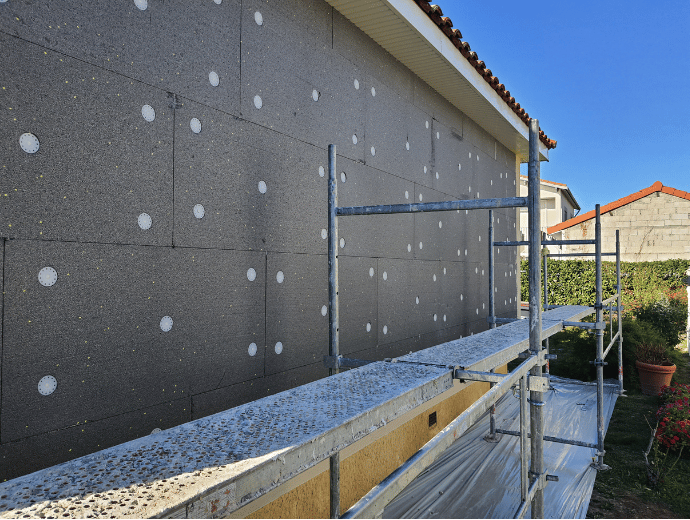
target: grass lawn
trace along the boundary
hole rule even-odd
[[[675,466],[665,477],[663,482],[653,487],[648,482],[643,452],[647,450],[651,435],[651,430],[656,424],[655,413],[659,405],[658,397],[643,396],[637,388],[626,389],[628,396],[617,400],[605,441],[605,463],[611,466],[611,470],[598,472],[587,518],[690,518],[690,454],[686,448]],[[683,342],[682,349],[677,349],[674,361],[677,367],[675,382],[690,383],[690,367],[688,355]],[[672,453],[667,459],[667,466],[676,460],[676,455]]]

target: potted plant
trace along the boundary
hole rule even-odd
[[[637,347],[636,354],[636,365],[638,369],[642,391],[646,395],[658,395],[662,387],[670,384],[672,376],[677,367],[670,360],[666,348],[663,344],[642,344]]]

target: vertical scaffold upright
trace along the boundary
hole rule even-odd
[[[544,517],[544,491],[547,481],[557,480],[556,476],[548,475],[543,461],[543,444],[545,440],[597,448],[601,458],[603,454],[603,435],[597,445],[544,436],[543,392],[549,389],[548,379],[542,376],[542,368],[549,358],[547,348],[542,347],[541,269],[540,184],[538,152],[539,134],[538,120],[532,119],[529,126],[529,146],[528,197],[518,197],[388,205],[338,207],[337,202],[336,151],[335,145],[329,145],[328,210],[329,323],[329,355],[323,359],[332,376],[342,367],[354,368],[372,362],[343,358],[339,353],[338,262],[338,218],[343,216],[410,213],[440,211],[489,209],[489,267],[490,289],[488,321],[492,330],[498,324],[517,320],[495,317],[493,246],[528,245],[530,254],[529,271],[530,286],[529,309],[529,348],[522,361],[509,375],[463,370],[457,367],[453,369],[453,377],[465,381],[483,381],[491,383],[492,388],[455,420],[472,424],[486,411],[494,412],[496,400],[516,384],[520,389],[520,432],[498,430],[492,420],[490,435],[486,438],[495,442],[497,432],[520,436],[521,482],[521,501],[514,517],[522,519],[531,505],[532,518]],[[343,518],[375,515],[395,496],[396,490],[411,474],[418,474],[447,444],[446,434],[443,431],[344,514]],[[525,242],[493,242],[493,209],[526,207],[529,215],[529,240]],[[331,455],[330,494],[332,519],[340,516],[340,493],[339,452]],[[595,324],[583,324],[589,328],[599,328],[600,316]],[[594,241],[571,241],[567,243],[594,243]],[[597,361],[606,356],[597,351]]]

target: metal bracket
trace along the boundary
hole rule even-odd
[[[562,323],[563,327],[577,327],[585,329],[606,330],[606,322],[598,322],[594,323],[586,322],[570,322],[564,321]]]
[[[537,376],[529,375],[527,378],[527,387],[528,391],[543,392],[547,391],[550,387],[548,378],[543,376]]]
[[[178,100],[177,95],[172,93],[173,92],[168,92],[169,107],[173,110],[178,109],[182,107],[182,105]]]
[[[596,360],[594,361],[589,361],[589,363],[594,365],[595,366],[605,366],[609,363],[602,360]]]
[[[478,381],[496,383],[501,382],[508,375],[497,373],[489,372],[469,371],[456,368],[453,375],[454,379],[458,379],[462,382],[469,381]]]
[[[557,360],[557,354],[547,354],[543,357],[548,360]]]

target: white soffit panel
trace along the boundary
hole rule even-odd
[[[502,144],[526,161],[528,157],[529,142],[529,131],[527,126],[509,107],[503,100],[452,44],[447,37],[413,0],[325,0],[333,7],[449,101],[493,136]],[[540,160],[548,160],[548,148],[539,141]]]

